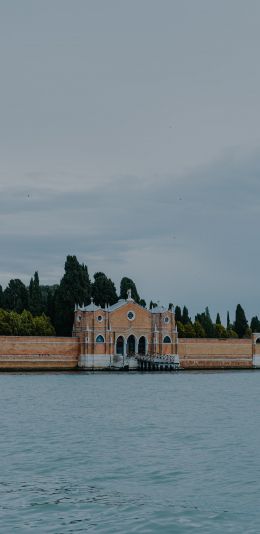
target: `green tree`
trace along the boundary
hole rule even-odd
[[[184,325],[184,329],[185,337],[188,338],[192,338],[196,337],[196,334],[193,325],[190,323],[188,323]]]
[[[227,337],[230,338],[238,338],[238,334],[230,327],[231,328],[227,329]]]
[[[260,322],[258,318],[258,316],[253,316],[250,325],[251,331],[255,333],[259,333],[260,331]]]
[[[227,315],[227,331],[229,329],[231,325],[230,320],[230,315],[228,310]]]
[[[236,310],[235,320],[234,327],[235,332],[237,333],[239,338],[243,338],[247,331],[248,327],[248,323],[246,318],[245,313],[241,305],[239,304],[238,303]]]
[[[3,296],[3,290],[1,284],[0,286],[0,309],[3,308],[3,299],[4,301]]]
[[[223,325],[218,323],[216,323],[215,328],[215,336],[218,338],[227,338],[228,336],[227,331]]]
[[[12,279],[6,288],[3,293],[3,304],[5,309],[10,310],[17,311],[15,312],[21,313],[23,310],[28,308],[28,292],[26,287],[20,279]]]
[[[65,264],[65,273],[58,288],[55,293],[55,303],[54,324],[57,334],[60,335],[70,336],[71,335],[74,318],[74,310],[75,304],[83,305],[83,303],[88,304],[90,303],[91,287],[87,266],[79,264],[76,256],[67,256]]]
[[[173,310],[173,304],[171,301],[168,306],[168,310],[171,311]]]
[[[144,308],[146,308],[146,301],[144,299],[140,299],[140,300],[139,304]]]
[[[221,325],[221,322],[220,315],[221,314],[217,313],[216,320],[216,325]]]
[[[195,337],[200,338],[204,338],[205,336],[205,331],[200,322],[195,320],[193,327],[194,328],[195,336]]]
[[[206,337],[210,338],[214,338],[215,333],[214,331],[214,327],[210,314],[208,307],[206,307],[205,312],[196,315],[195,320],[200,322],[205,332]]]
[[[189,315],[188,309],[185,305],[183,308],[182,315],[182,323],[185,325],[189,323],[191,323],[191,321]]]
[[[38,316],[34,318],[34,329],[35,335],[44,336],[53,336],[55,335],[55,331],[52,325],[51,324],[50,319],[43,314],[40,316]]]
[[[33,316],[36,316],[41,314],[43,309],[42,297],[39,280],[38,272],[36,271],[33,278],[31,278],[29,286],[29,309]]]
[[[120,299],[127,299],[127,292],[130,288],[131,292],[131,295],[135,302],[140,303],[140,297],[137,291],[136,285],[135,284],[133,280],[127,277],[123,277],[120,284]]]
[[[32,336],[36,334],[35,329],[34,320],[33,316],[31,312],[27,310],[24,310],[21,314],[19,318],[19,326],[18,331],[19,329],[19,335],[26,336]]]
[[[94,274],[94,282],[92,285],[92,295],[94,299],[95,304],[103,307],[107,304],[111,305],[117,302],[118,298],[115,286],[111,279],[110,279],[102,272],[98,272]]]
[[[175,308],[175,318],[176,322],[182,322],[182,314],[180,306],[177,305]]]
[[[151,299],[149,306],[150,311],[151,310],[157,307],[157,303],[152,301]]]
[[[8,336],[13,334],[9,319],[9,313],[11,313],[5,310],[1,309],[0,310],[0,335],[4,335]]]
[[[185,328],[182,322],[178,321],[177,320],[176,324],[178,332],[178,337],[183,338],[185,337]]]

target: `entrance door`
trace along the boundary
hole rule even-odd
[[[135,354],[136,350],[136,341],[134,336],[132,335],[131,334],[128,338],[127,343],[127,355],[129,355],[130,356]]]
[[[143,336],[141,336],[139,340],[138,347],[138,354],[143,355],[145,355],[146,351],[146,338]]]
[[[116,354],[120,355],[124,355],[124,340],[123,336],[119,336],[117,339],[116,346]]]

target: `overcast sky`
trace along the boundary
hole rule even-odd
[[[133,277],[143,298],[188,305],[192,313],[203,310],[208,304],[213,313],[233,311],[239,301],[250,315],[260,312],[259,268],[260,264],[259,228],[260,210],[260,143],[259,110],[260,80],[259,58],[260,42],[260,2],[256,0],[25,0],[3,0],[0,4],[0,148],[1,152],[0,183],[0,282],[4,287],[10,278],[21,278],[27,283],[32,273],[37,269],[42,283],[56,283],[62,275],[66,254],[74,254],[89,267],[90,274],[102,270],[118,284],[122,276]]]

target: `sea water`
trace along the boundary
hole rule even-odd
[[[132,373],[70,373],[0,374],[0,533],[53,533],[58,534],[88,532],[113,533],[256,533],[260,532],[260,373],[256,371],[218,372]]]

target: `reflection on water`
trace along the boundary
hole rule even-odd
[[[202,533],[256,533],[260,532],[259,501],[259,467],[260,417],[258,408],[259,372],[191,372],[167,374],[4,374],[0,375],[0,420],[1,424],[0,445],[0,531],[6,533],[46,532],[59,534],[85,532],[189,533],[194,531]]]

